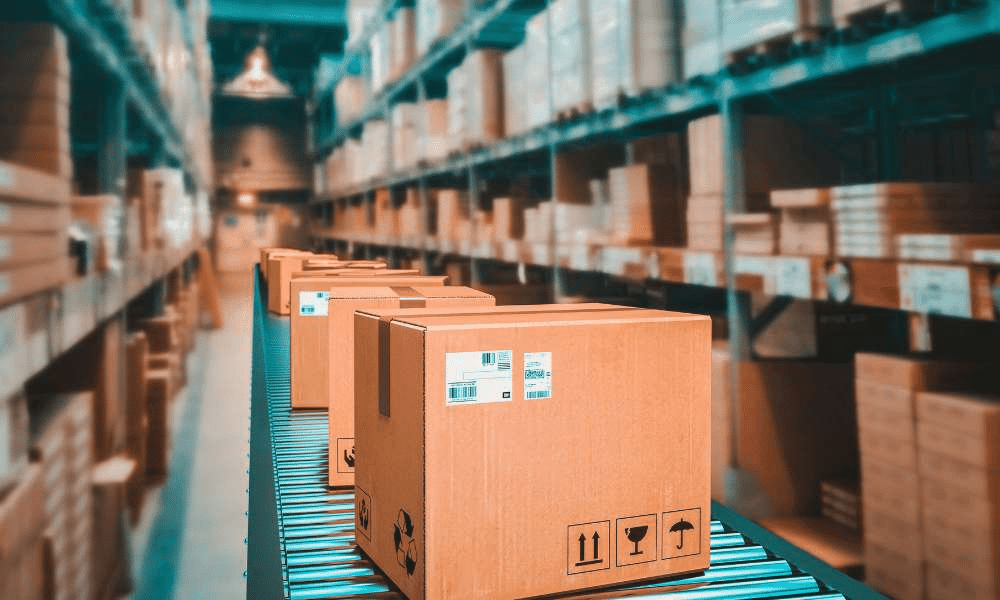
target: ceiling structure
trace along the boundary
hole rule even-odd
[[[291,86],[297,96],[307,97],[312,87],[314,73],[322,55],[342,55],[346,34],[345,0],[212,0],[212,9],[209,31],[215,74],[216,91],[243,71],[248,54],[261,44],[266,49],[274,75]]]

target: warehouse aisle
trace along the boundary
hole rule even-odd
[[[170,477],[162,489],[148,496],[145,515],[133,542],[133,572],[136,578],[134,600],[241,600],[245,598],[246,528],[250,369],[252,348],[252,301],[250,276],[226,276],[221,278],[225,326],[221,331],[202,331],[197,350],[190,358],[188,387],[172,408],[173,442]]]

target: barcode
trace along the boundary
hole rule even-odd
[[[498,370],[502,371],[507,370],[507,371],[511,370],[511,353],[506,351],[500,353],[499,357]]]
[[[496,364],[496,352],[483,352],[482,355],[482,366],[489,366]]]
[[[524,374],[525,379],[544,379],[546,374],[544,369],[526,369]]]
[[[541,390],[537,391],[529,391],[526,395],[527,399],[545,399],[549,398],[551,394],[551,390]]]
[[[477,389],[476,385],[457,385],[453,384],[448,390],[448,396],[449,400],[466,400],[475,399],[477,396]]]
[[[309,315],[314,313],[315,311],[315,307],[306,305],[307,306],[302,306],[301,309],[300,313],[304,315]]]

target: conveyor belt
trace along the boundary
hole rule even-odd
[[[254,403],[251,427],[251,475],[248,550],[248,599],[284,597],[289,600],[315,600],[333,598],[403,599],[391,584],[356,548],[354,533],[354,492],[329,489],[326,484],[327,454],[327,413],[290,411],[288,364],[288,321],[266,313],[259,286],[255,294],[254,358]],[[668,598],[674,600],[739,599],[851,600],[886,599],[718,504],[713,506],[710,568],[702,576],[622,588],[600,597]]]

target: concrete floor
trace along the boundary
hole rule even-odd
[[[252,350],[252,282],[250,275],[220,275],[225,321],[223,330],[202,332],[189,361],[189,382],[172,405],[172,448],[170,474],[163,486],[148,491],[142,521],[134,532],[132,566],[135,600],[245,600],[247,509],[250,377]]]

